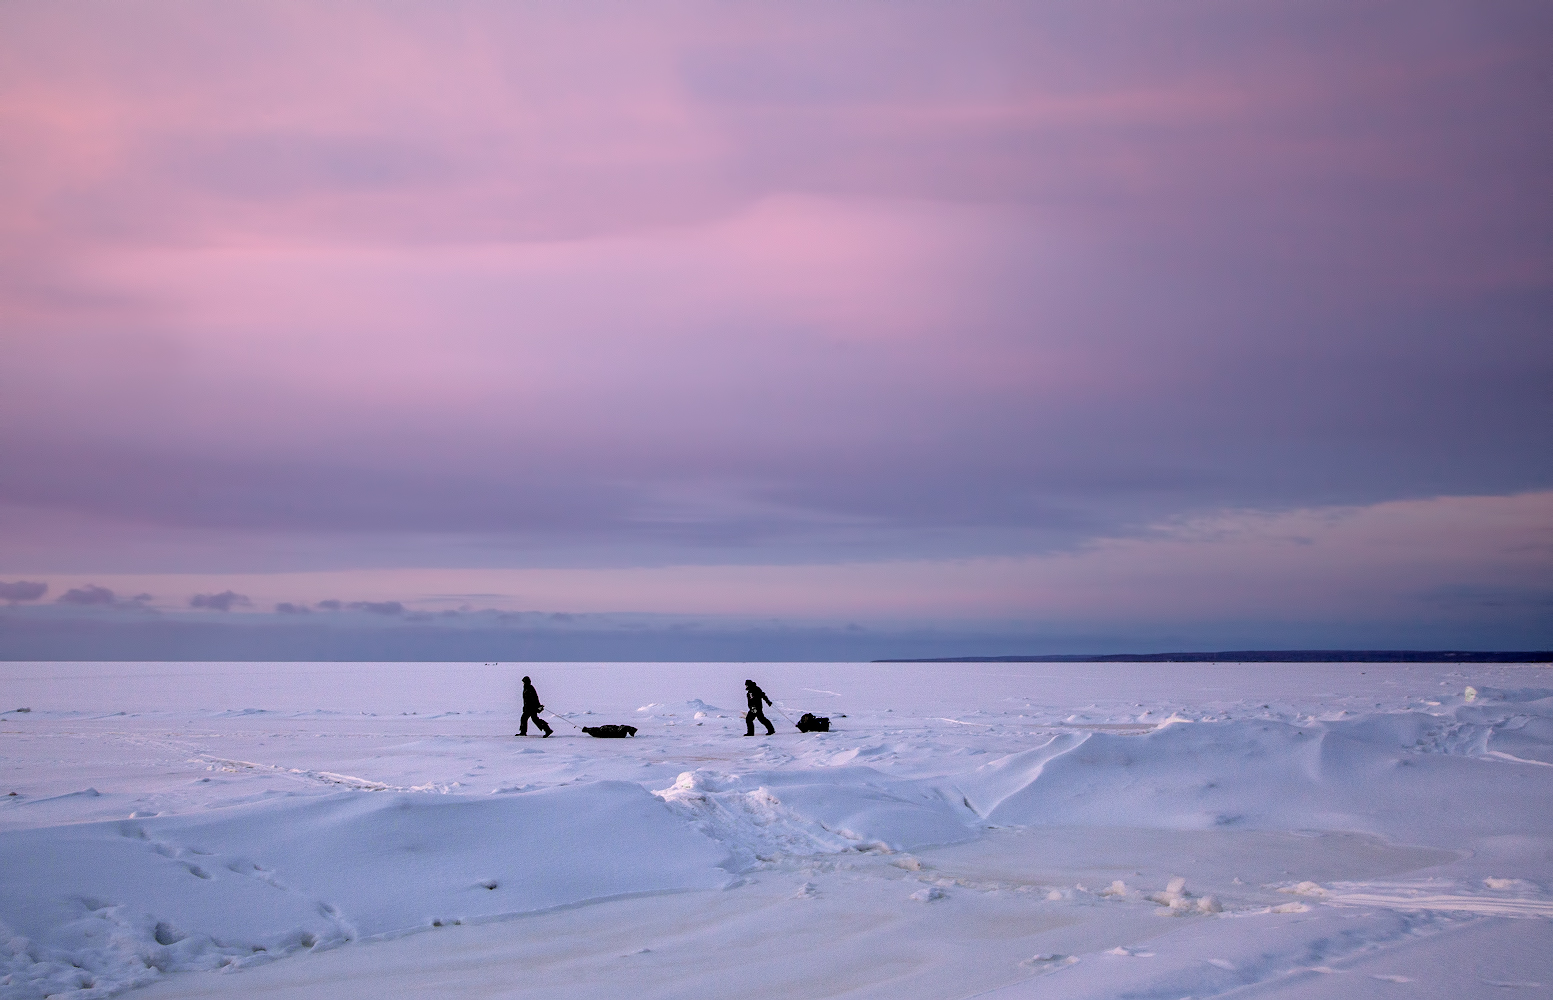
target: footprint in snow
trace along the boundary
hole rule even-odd
[[[153,936],[157,944],[163,946],[169,946],[183,940],[186,936],[178,931],[166,922],[159,922],[155,925]]]

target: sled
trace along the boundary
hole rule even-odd
[[[595,738],[617,738],[634,737],[637,731],[637,727],[626,725],[607,724],[605,725],[580,727],[583,732]]]

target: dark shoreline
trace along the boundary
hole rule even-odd
[[[1339,663],[1553,663],[1553,651],[1428,651],[1406,650],[1252,650],[1241,651],[1124,654],[1011,656],[978,656],[874,660],[873,663],[1076,663],[1099,662],[1138,663],[1262,662],[1270,663],[1334,662]]]

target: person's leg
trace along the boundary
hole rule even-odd
[[[746,712],[745,717],[747,725],[747,729],[746,736],[754,736],[754,721],[755,713],[751,712]]]
[[[552,734],[552,727],[543,719],[536,715],[535,718],[536,725],[543,731],[545,738]]]
[[[527,734],[528,723],[530,718],[530,713],[524,712],[520,720],[520,728],[518,736],[526,736]]]
[[[765,716],[762,710],[756,712],[756,717],[766,728],[768,736],[774,734],[774,727],[770,721]],[[753,725],[750,729],[753,730]]]

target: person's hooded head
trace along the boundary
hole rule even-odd
[[[521,681],[525,684],[530,684],[530,676],[524,676]]]
[[[750,679],[746,679],[744,682],[747,688],[752,688],[755,686],[755,682]]]

